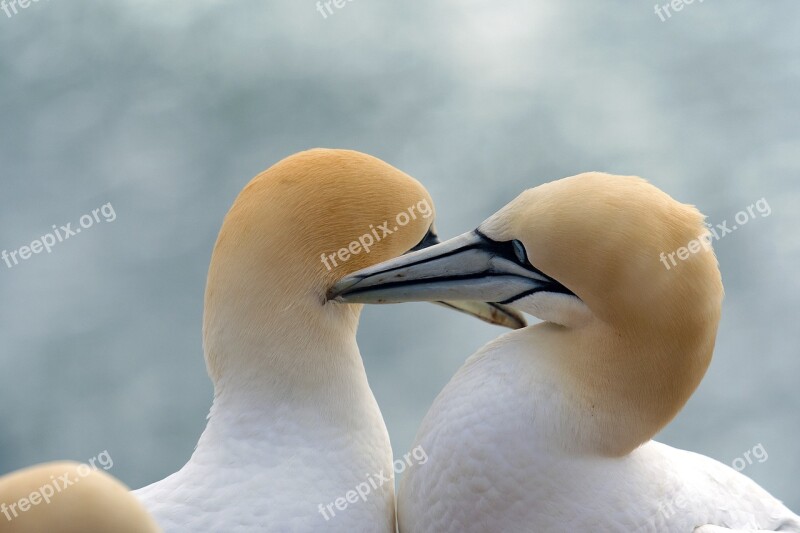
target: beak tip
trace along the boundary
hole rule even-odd
[[[527,320],[523,316],[516,314],[510,315],[512,314],[506,315],[507,319],[505,321],[501,319],[498,323],[500,325],[504,325],[510,329],[515,330],[526,328],[528,325]]]
[[[520,312],[508,306],[496,303],[488,303],[491,313],[491,323],[509,328],[513,330],[522,329],[528,326],[525,316]]]
[[[527,321],[523,319],[517,325],[516,323],[515,327],[511,329],[523,329],[527,327],[528,326]]]

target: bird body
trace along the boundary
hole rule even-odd
[[[538,533],[572,531],[698,533],[725,531],[800,531],[800,518],[746,476],[711,459],[654,442],[652,438],[675,417],[698,386],[712,359],[724,290],[712,247],[700,246],[673,268],[666,270],[658,258],[708,234],[701,214],[638,177],[587,173],[530,188],[474,230],[443,243],[353,273],[338,282],[329,296],[343,302],[366,303],[472,299],[500,303],[535,316],[544,322],[501,336],[469,359],[439,395],[422,423],[414,446],[424,448],[430,460],[409,470],[401,481],[398,497],[398,521],[401,533],[525,532]]]
[[[769,531],[800,524],[792,512],[749,478],[726,465],[702,455],[677,449],[652,440],[620,457],[565,449],[552,436],[566,437],[574,428],[569,418],[575,407],[561,392],[561,385],[548,377],[547,368],[538,368],[537,340],[553,325],[544,323],[503,335],[469,358],[438,396],[420,427],[414,446],[422,446],[430,458],[425,465],[414,465],[401,480],[397,516],[403,532],[550,532],[581,531],[647,533],[692,532],[698,526],[710,524]]]
[[[338,276],[383,257],[397,256],[418,244],[433,221],[420,218],[366,254],[356,255],[337,269],[328,270],[319,259],[322,253],[341,248],[374,225],[422,200],[431,202],[426,190],[415,180],[379,160],[353,151],[314,150],[288,157],[255,178],[240,194],[224,221],[212,257],[206,292],[204,322],[204,345],[208,370],[216,389],[208,423],[189,462],[177,473],[135,492],[165,530],[203,532],[294,531],[391,532],[395,523],[393,482],[377,487],[366,501],[350,502],[344,511],[333,507],[326,518],[319,509],[344,496],[369,474],[392,471],[392,452],[387,429],[369,385],[355,337],[360,306],[325,305],[324,291]]]
[[[203,331],[206,363],[215,391],[207,425],[189,462],[175,474],[135,492],[166,532],[224,533],[306,531],[393,533],[396,525],[392,451],[386,427],[370,387],[355,337],[361,306],[327,302],[326,293],[339,278],[367,265],[400,255],[433,239],[433,204],[426,189],[416,180],[374,157],[351,151],[317,149],[289,156],[252,180],[239,195],[225,219],[213,252],[207,283]],[[367,248],[358,249],[359,239],[395,216],[399,226]],[[490,321],[504,312],[496,306],[474,302],[460,309]]]

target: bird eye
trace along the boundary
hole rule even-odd
[[[515,255],[518,261],[523,264],[527,263],[527,259],[526,252],[525,248],[521,241],[517,240],[513,240],[512,244]]]

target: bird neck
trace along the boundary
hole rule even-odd
[[[297,321],[309,311],[299,304],[283,313],[271,313],[281,317],[270,322],[248,321],[240,314],[218,315],[219,308],[206,321],[206,350],[214,350],[213,376],[215,395],[206,426],[189,461],[175,474],[140,491],[141,497],[157,508],[163,508],[165,502],[181,503],[183,509],[187,499],[202,501],[225,495],[244,486],[258,485],[258,489],[237,495],[235,507],[247,509],[264,501],[285,501],[286,507],[308,499],[324,503],[347,491],[364,472],[377,473],[391,468],[391,448],[386,427],[369,385],[355,339],[355,331],[327,319],[326,312],[317,312],[316,321]],[[214,322],[218,318],[228,324],[224,328]],[[208,511],[201,506],[195,510],[201,514]]]
[[[680,335],[654,327],[650,329],[620,330],[599,321],[595,321],[581,328],[573,329],[546,322],[507,336],[517,347],[510,352],[521,358],[529,380],[533,385],[533,409],[541,408],[535,403],[547,403],[560,420],[555,429],[545,428],[545,440],[561,449],[582,453],[622,456],[649,440],[677,414],[699,384],[710,362],[717,325],[710,329],[703,323],[691,328],[684,327]]]
[[[209,372],[214,383],[215,399],[209,415],[208,426],[199,445],[209,440],[232,443],[241,440],[268,442],[276,432],[297,434],[312,433],[321,426],[335,428],[342,433],[370,424],[385,428],[369,385],[355,336],[360,306],[324,305],[312,298],[265,298],[251,297],[213,301],[205,316],[204,345]],[[261,305],[263,301],[271,302],[268,306]]]

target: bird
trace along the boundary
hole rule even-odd
[[[161,531],[154,520],[127,487],[110,475],[87,464],[65,461],[38,464],[0,477],[0,532],[7,533],[156,533]]]
[[[354,271],[436,242],[433,202],[426,189],[415,179],[375,157],[349,150],[315,149],[288,156],[254,178],[240,193],[224,220],[211,257],[204,302],[203,339],[206,368],[215,388],[207,425],[190,459],[178,472],[134,492],[165,531],[219,532],[288,531],[394,532],[396,525],[392,451],[387,429],[368,381],[355,337],[362,306],[330,303],[325,296],[336,281]],[[452,302],[450,306],[492,322],[525,325],[520,314],[495,305],[476,302]]]
[[[706,373],[714,349],[723,298],[721,274],[704,218],[696,207],[680,203],[641,177],[588,172],[528,189],[473,230],[445,242],[347,275],[329,291],[329,299],[344,303],[383,303],[468,298],[501,303],[539,318],[541,322],[500,336],[471,355],[439,394],[421,423],[414,446],[424,448],[429,460],[408,470],[401,481],[398,494],[398,523],[401,532],[647,532],[800,531],[800,518],[746,475],[708,457],[651,440],[681,410]]]

